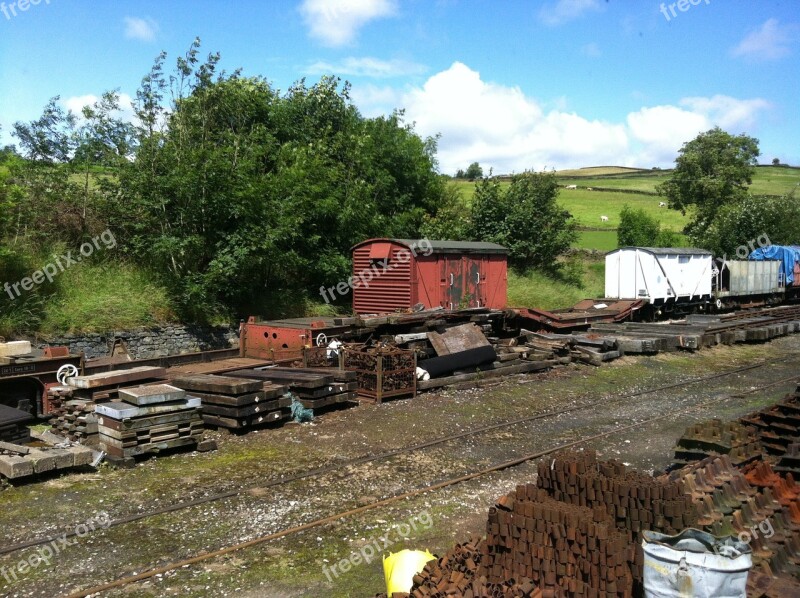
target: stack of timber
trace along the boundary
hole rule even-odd
[[[185,390],[168,385],[157,385],[118,389],[119,401],[103,403],[96,406],[101,447],[114,460],[123,462],[139,455],[154,454],[163,450],[191,445],[199,450],[215,447],[202,445],[204,428],[200,410],[201,399],[186,396]]]
[[[97,418],[95,411],[95,402],[82,399],[72,399],[65,397],[60,397],[55,401],[51,401],[54,416],[51,420],[51,428],[54,433],[75,442],[90,446],[97,446],[99,442],[99,432]]]
[[[33,438],[37,446],[24,446],[25,443],[12,443],[0,441],[0,475],[10,479],[17,479],[35,475],[85,466],[92,464],[94,459],[92,450],[88,448],[66,442],[61,438],[49,432],[45,432],[41,434],[34,433]]]
[[[100,442],[98,423],[95,411],[97,405],[116,398],[120,387],[134,382],[143,383],[160,381],[165,375],[165,368],[144,366],[130,369],[105,372],[91,375],[68,378],[66,387],[57,387],[49,393],[52,414],[51,427],[53,432],[70,440],[90,446],[97,446]]]
[[[26,443],[30,441],[30,432],[27,424],[33,420],[31,413],[0,404],[0,441],[15,443]]]
[[[800,331],[800,309],[796,306],[780,307],[738,312],[724,315],[711,315],[695,314],[687,316],[685,320],[657,323],[626,322],[622,323],[598,323],[589,328],[589,333],[614,336],[624,354],[650,354],[684,349],[695,350],[721,344],[730,344],[750,342],[765,342],[775,338]]]
[[[206,426],[234,431],[246,431],[262,424],[283,422],[291,416],[291,397],[287,395],[287,387],[262,380],[242,378],[225,375],[196,374],[177,377],[172,382],[175,386],[189,392],[201,401],[202,416]]]
[[[144,366],[99,373],[85,376],[78,376],[67,379],[67,384],[73,388],[72,397],[98,403],[110,400],[116,397],[119,388],[129,386],[133,383],[140,384],[151,383],[162,381],[166,378],[166,369],[162,367]]]
[[[227,375],[239,378],[252,378],[269,384],[285,386],[305,408],[316,411],[336,405],[349,405],[358,399],[357,386],[354,373],[342,371],[330,368],[300,368],[278,367],[266,367],[232,372]]]

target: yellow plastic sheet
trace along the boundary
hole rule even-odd
[[[397,553],[392,553],[383,559],[384,571],[387,588],[387,593],[390,597],[394,592],[410,592],[413,584],[413,576],[422,571],[426,563],[437,558],[428,551],[414,551],[405,549]]]

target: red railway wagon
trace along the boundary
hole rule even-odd
[[[475,307],[505,308],[507,299],[507,249],[495,243],[377,238],[364,241],[353,247],[353,277],[349,284],[353,291],[353,310],[359,314],[373,313],[378,314],[410,309],[419,303],[427,309],[440,307],[451,310]]]

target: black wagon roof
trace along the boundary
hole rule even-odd
[[[424,250],[429,246],[433,253],[468,253],[491,254],[508,254],[508,249],[501,245],[495,243],[442,240],[414,239],[384,238],[376,238],[366,240],[354,245],[352,249],[373,242],[394,242],[405,246],[411,249]]]

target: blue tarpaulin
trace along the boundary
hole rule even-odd
[[[786,284],[789,285],[794,282],[794,267],[796,262],[800,262],[800,248],[791,246],[770,245],[753,250],[749,257],[750,260],[758,261],[777,260],[781,262],[781,273],[784,275]]]

